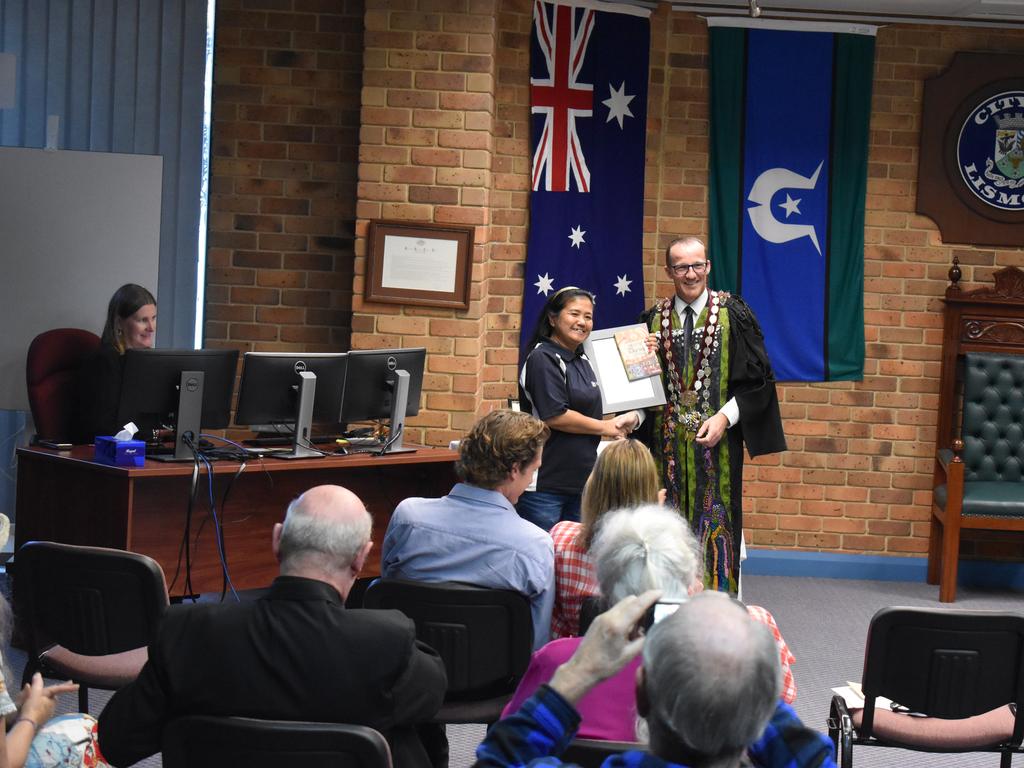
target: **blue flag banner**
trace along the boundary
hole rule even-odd
[[[643,202],[649,48],[649,10],[603,3],[550,3],[537,0],[534,4],[530,86],[532,155],[529,238],[525,268],[521,347],[529,342],[539,312],[550,294],[566,286],[577,286],[595,293],[595,327],[601,328],[633,323],[644,308],[642,254]]]
[[[711,18],[711,209],[709,254],[713,285],[739,293],[753,308],[761,324],[776,377],[780,380],[820,381],[862,378],[864,357],[863,292],[864,213],[874,38],[873,26],[780,23]]]

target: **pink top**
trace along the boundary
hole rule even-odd
[[[578,738],[584,738],[619,741],[635,741],[636,711],[635,687],[637,670],[642,662],[639,656],[616,675],[600,683],[581,699],[576,708],[582,717]],[[529,666],[514,695],[502,712],[502,718],[512,714],[544,683],[549,682],[557,668],[571,657],[583,640],[579,636],[553,640],[534,653]],[[783,675],[782,700],[791,704],[796,698],[796,687],[790,665],[795,659],[782,636],[772,615],[764,608],[757,606],[746,606],[751,618],[764,624],[771,630],[779,650]]]
[[[622,741],[635,741],[636,709],[635,689],[636,672],[642,662],[639,655],[616,675],[598,684],[581,699],[576,707],[582,718],[577,738],[583,738]],[[503,710],[502,718],[517,711],[524,701],[532,695],[540,685],[549,681],[558,667],[572,656],[582,641],[580,636],[553,640],[533,654],[530,664],[513,697]]]

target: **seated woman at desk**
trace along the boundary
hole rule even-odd
[[[157,308],[154,296],[144,287],[130,283],[119,287],[110,300],[100,346],[94,357],[84,365],[80,373],[77,395],[75,443],[91,443],[97,435],[114,435],[123,426],[117,422],[124,352],[128,349],[152,348],[155,341]]]

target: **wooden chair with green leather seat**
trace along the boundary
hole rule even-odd
[[[945,316],[928,563],[928,583],[940,584],[939,599],[943,602],[955,601],[962,530],[1024,531],[1024,272],[1012,266],[995,272],[995,286],[966,291],[959,287],[960,268],[954,263],[945,297]]]

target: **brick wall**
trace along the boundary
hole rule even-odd
[[[205,334],[205,345],[269,351],[343,351],[349,349],[360,88],[362,69],[363,0],[220,0],[217,4],[211,175],[211,188]]]
[[[222,0],[218,5],[218,56],[207,337],[214,343],[248,348],[345,348],[350,305],[352,347],[424,346],[429,349],[423,413],[410,423],[411,439],[439,445],[462,433],[476,417],[515,393],[515,366],[528,214],[528,41],[531,5],[519,0],[367,0],[365,9],[311,0]],[[959,255],[966,284],[990,280],[995,267],[1024,263],[1022,250],[945,246],[931,220],[913,214],[923,80],[943,70],[956,50],[1015,52],[1024,51],[1024,33],[989,29],[895,25],[879,29],[871,133],[865,264],[866,373],[864,381],[780,387],[789,452],[748,463],[745,504],[747,536],[755,545],[916,555],[926,550],[939,357],[940,309],[950,258]],[[662,268],[662,248],[680,233],[707,234],[707,30],[696,16],[672,13],[664,3],[652,17],[644,250],[646,299],[670,292]],[[376,218],[468,223],[475,227],[471,304],[467,312],[363,302],[366,223]],[[989,555],[1016,555],[1016,546],[981,539],[976,550]],[[357,191],[354,185],[355,134],[361,104]],[[365,22],[365,54],[360,62],[358,36]],[[355,217],[355,263],[347,241]]]
[[[768,544],[898,554],[923,554],[927,549],[937,412],[942,326],[941,303],[953,254],[965,264],[964,283],[991,282],[994,268],[1024,263],[1022,250],[945,246],[933,221],[914,213],[923,80],[940,73],[958,50],[1006,52],[1024,51],[1022,32],[944,27],[898,26],[879,29],[877,41],[866,220],[865,281],[866,364],[864,381],[825,385],[788,385],[782,388],[784,414],[792,450],[775,462],[759,463],[751,496],[753,541]],[[982,534],[964,548],[967,554],[1016,555],[1020,545],[1007,541],[990,541]]]
[[[746,483],[747,535],[754,544],[854,552],[922,553],[926,550],[939,357],[940,301],[953,252],[961,256],[967,282],[990,279],[994,267],[1024,261],[1020,251],[944,247],[932,222],[913,213],[923,80],[945,68],[955,50],[1024,50],[1024,33],[1008,31],[897,25],[879,29],[867,206],[865,310],[867,345],[865,381],[780,387],[790,451],[750,462]],[[674,14],[663,4],[652,18],[652,36],[644,247],[647,300],[671,291],[661,266],[666,241],[681,233],[707,234],[708,93],[706,24],[693,15]],[[517,314],[528,219],[528,41],[531,11],[527,4],[503,2],[496,20],[495,97],[490,183],[489,258],[483,274],[477,274],[483,302],[469,316],[482,312],[485,344],[481,372],[487,383],[475,402],[479,412],[514,393]],[[1001,543],[983,542],[978,548],[988,554],[1006,554],[1015,548]],[[413,202],[394,189],[398,207]],[[377,211],[376,202],[359,213],[371,218]],[[500,281],[502,290],[486,292],[486,286]],[[425,336],[428,344],[448,341]],[[416,340],[404,333],[403,344]]]
[[[426,346],[428,353],[421,415],[406,422],[410,440],[442,445],[463,435],[480,411],[491,406],[496,387],[504,397],[503,377],[514,373],[511,366],[495,365],[509,354],[506,329],[514,320],[521,284],[507,278],[501,253],[491,260],[492,157],[496,140],[494,129],[495,0],[367,0],[360,150],[352,348]],[[363,301],[368,221],[378,219],[466,225],[475,227],[470,308],[464,311]]]

